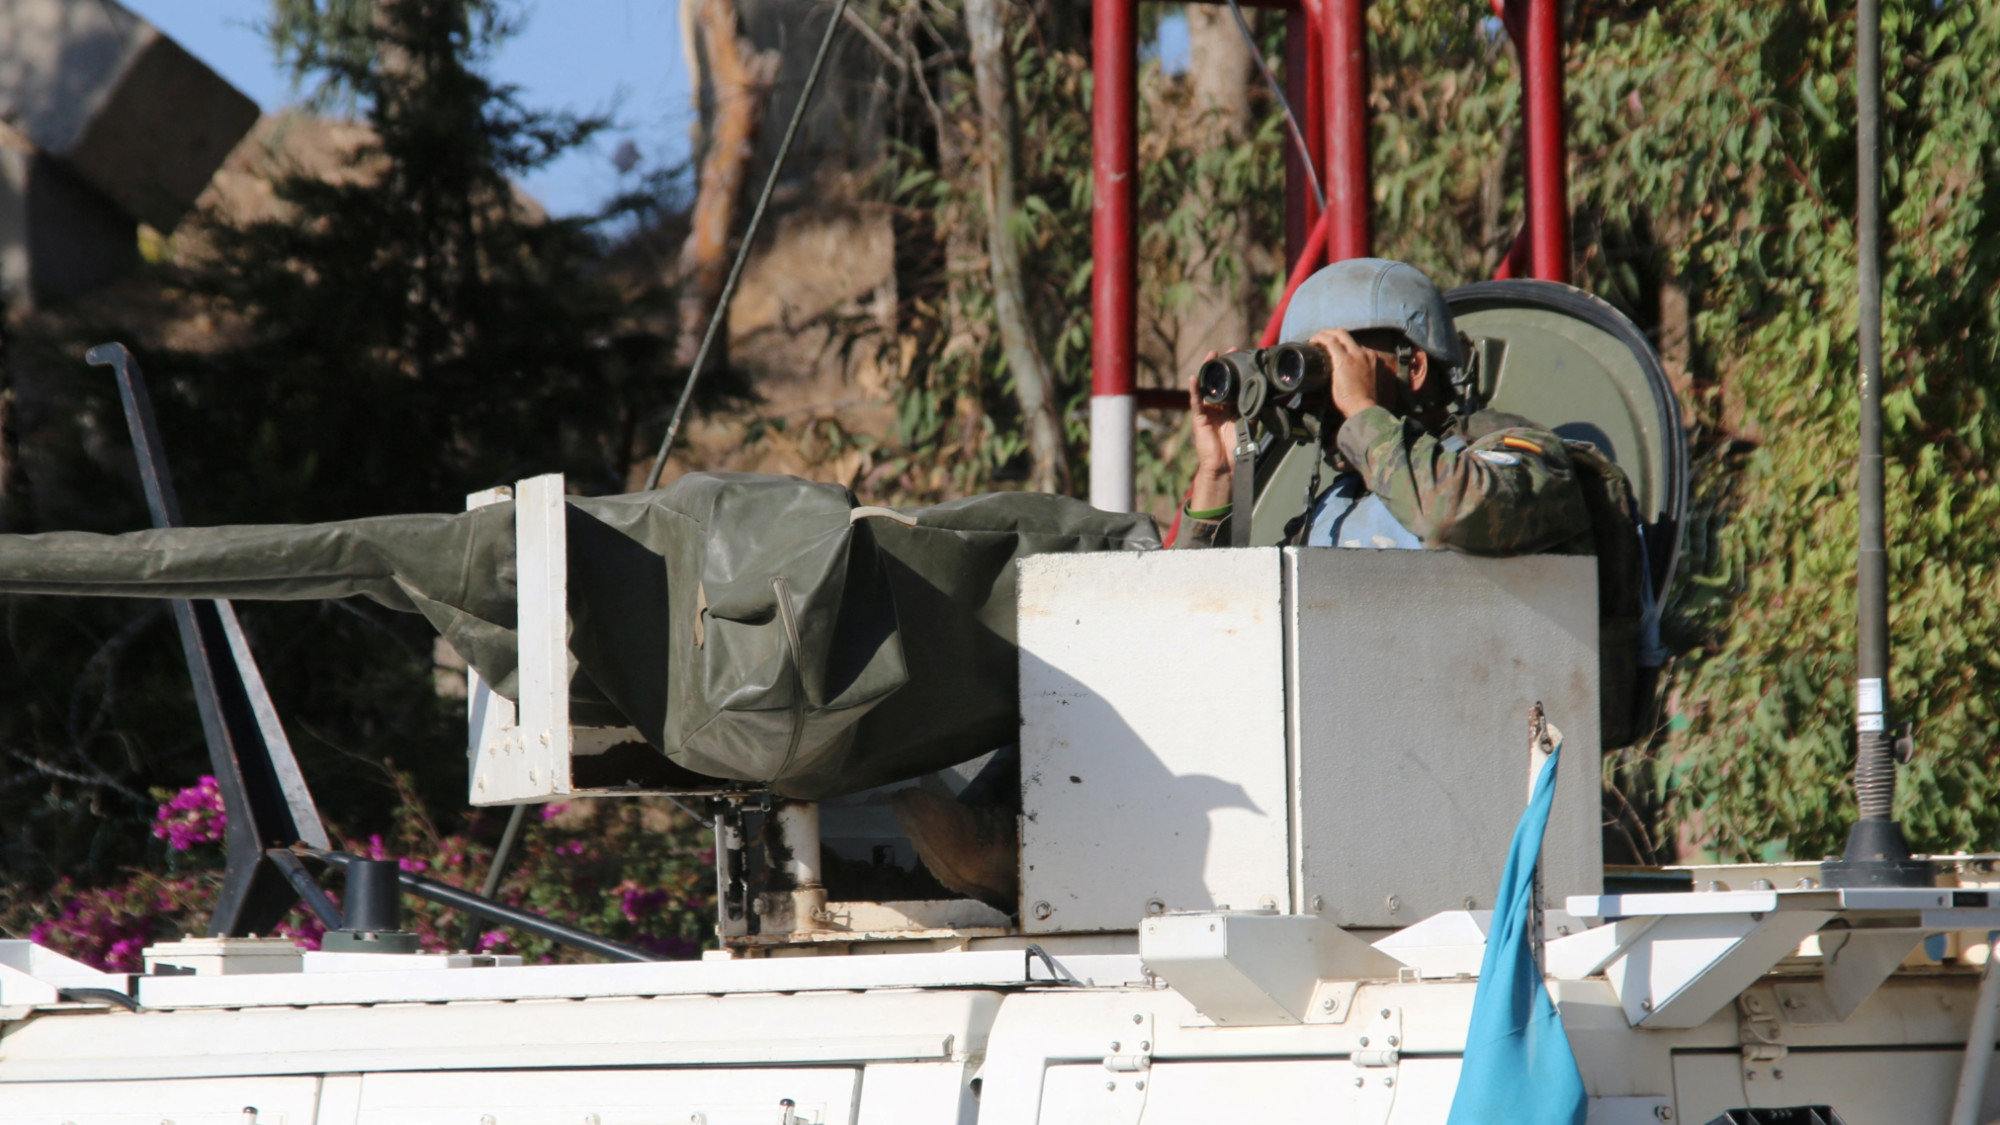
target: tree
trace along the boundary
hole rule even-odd
[[[149,375],[167,449],[190,523],[299,522],[461,507],[466,492],[556,470],[585,492],[621,491],[685,376],[671,367],[673,293],[613,285],[588,220],[545,218],[512,181],[590,138],[601,121],[527,109],[479,68],[512,27],[487,0],[278,0],[272,27],[277,44],[326,105],[354,106],[369,128],[336,175],[284,174],[273,184],[281,213],[241,225],[213,210],[180,236],[147,283],[161,302],[214,329],[155,337],[146,321],[78,310],[27,326],[14,352],[34,354],[44,424],[23,442],[35,458],[39,527],[119,531],[145,526],[124,450],[123,421],[105,379],[79,364],[82,345],[118,335],[134,343]],[[174,635],[157,604],[9,598],[3,677],[19,687],[0,700],[0,747],[14,772],[0,777],[0,839],[10,876],[34,883],[61,874],[92,882],[146,855],[156,792],[181,787],[208,770]],[[432,807],[463,808],[462,702],[442,692],[433,636],[421,620],[347,602],[245,605],[240,612],[306,771],[337,831],[386,826],[395,797],[381,784],[393,757]],[[729,401],[741,384],[712,371],[699,405]]]

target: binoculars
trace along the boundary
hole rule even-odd
[[[1328,403],[1332,359],[1321,346],[1310,343],[1287,343],[1268,348],[1234,350],[1204,362],[1197,374],[1197,394],[1203,403],[1212,405],[1235,404],[1239,418],[1258,420],[1287,435],[1298,429],[1317,429],[1307,421],[1323,414]]]

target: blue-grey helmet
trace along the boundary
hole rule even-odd
[[[1403,262],[1373,258],[1356,258],[1333,263],[1313,273],[1297,288],[1286,311],[1281,330],[1281,343],[1304,343],[1317,331],[1333,329],[1347,330],[1388,329],[1399,331],[1414,345],[1453,370],[1463,366],[1466,356],[1451,314],[1438,288],[1418,270]]]

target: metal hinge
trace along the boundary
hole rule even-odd
[[[1350,1054],[1350,1061],[1354,1068],[1354,1122],[1358,1125],[1384,1125],[1388,1120],[1395,1100],[1403,1042],[1401,1010],[1393,1007],[1379,1007],[1368,1011],[1370,1021]]]
[[[1769,986],[1759,986],[1745,991],[1737,1000],[1740,1052],[1740,1074],[1747,1104],[1778,1104],[1775,1098],[1785,1075],[1783,1064],[1789,1049],[1782,1041],[1782,1024],[1777,996]]]

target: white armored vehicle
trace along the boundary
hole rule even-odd
[[[1908,858],[1887,812],[1894,767],[1879,684],[1887,654],[1864,649],[1860,698],[1862,828],[1845,862],[1632,871],[1603,864],[1599,760],[1608,729],[1629,738],[1645,652],[1601,610],[1597,560],[1277,546],[1317,447],[1271,443],[1258,462],[1250,546],[1203,551],[1103,550],[1003,555],[993,580],[1018,666],[1018,897],[1011,903],[856,894],[843,872],[916,866],[887,794],[912,783],[945,797],[1007,774],[987,758],[903,775],[894,785],[801,800],[800,747],[838,759],[854,742],[803,655],[829,617],[802,628],[784,580],[741,589],[677,583],[628,637],[582,591],[620,573],[581,543],[624,508],[571,501],[549,476],[473,499],[512,504],[458,527],[504,529],[508,604],[401,589],[500,683],[472,685],[467,792],[475,805],[666,792],[715,814],[718,950],[671,963],[375,861],[332,852],[227,601],[176,602],[212,754],[230,800],[229,875],[211,935],[148,948],[144,974],[108,975],[25,941],[0,941],[0,1125],[1028,1125],[1300,1120],[1376,1125],[1513,1120],[1750,1125],[1977,1123],[2000,1117],[2000,1088],[1988,1079],[2000,1012],[2000,881],[1991,856]],[[1670,584],[1687,470],[1675,401],[1644,338],[1608,307],[1554,283],[1500,282],[1451,294],[1484,396],[1606,452],[1632,481],[1651,589]],[[781,638],[777,709],[731,711],[731,753],[772,758],[764,785],[675,771],[634,779],[629,750],[686,746],[654,685],[626,683],[617,659],[664,631],[714,664],[754,627]],[[594,952],[608,963],[528,966],[513,957],[418,952],[397,919],[406,892]],[[121,348],[92,353],[119,370],[156,525],[179,522],[139,378]],[[832,520],[888,545],[950,515],[961,538],[984,532],[943,506],[916,513],[853,507]],[[969,722],[948,692],[861,735],[921,758],[926,729]],[[1574,1063],[1504,1053],[1533,1036],[1505,1018],[1551,1002]],[[252,934],[302,899],[334,928],[322,952]],[[1863,602],[1879,578],[1879,456],[1873,541],[1863,543]],[[1871,280],[1864,285],[1864,365],[1881,365]],[[897,625],[914,638],[946,626],[904,604]],[[329,902],[313,869],[345,868],[343,904]],[[1864,278],[1874,278],[1871,193],[1863,191]],[[1499,1089],[1515,1112],[1482,1118],[1468,1108]],[[639,730],[601,722],[607,697]],[[574,707],[580,677],[600,693]]]
[[[857,901],[843,894],[827,858],[903,864],[910,850],[878,789],[827,802],[781,801],[748,785],[677,789],[717,810],[720,948],[696,962],[529,966],[509,957],[398,952],[396,873],[313,845],[312,807],[287,753],[269,749],[264,806],[307,846],[249,854],[244,900],[287,886],[313,902],[318,887],[300,859],[347,864],[345,923],[321,953],[256,936],[192,939],[148,949],[145,975],[106,975],[23,941],[0,944],[0,1124],[289,1125],[1051,1122],[1197,1123],[1227,1118],[1443,1123],[1458,1086],[1509,843],[1552,742],[1530,717],[1543,714],[1562,734],[1531,950],[1578,1062],[1589,1122],[1942,1122],[2000,1115],[2000,1090],[1987,1085],[1997,999],[1973,969],[2000,917],[1990,858],[1936,859],[1924,887],[1826,887],[1817,863],[1606,873],[1600,845],[1601,639],[1594,559],[1256,546],[1238,549],[1040,555],[1019,562],[1020,896],[1012,913],[975,900]],[[1536,371],[1591,369],[1601,401],[1637,404],[1570,417],[1546,399],[1535,410],[1584,425],[1628,461],[1647,525],[1671,529],[1680,507],[1680,435],[1651,355],[1616,315],[1555,286],[1479,287],[1453,295],[1503,404],[1536,392]],[[468,749],[474,803],[520,803],[593,793],[591,762],[632,735],[573,722],[565,671],[566,503],[556,477],[511,489],[519,573],[517,699],[474,686]],[[467,908],[622,959],[644,955],[475,900]],[[939,792],[960,790],[983,764],[978,760],[920,781]],[[253,684],[246,732],[270,713]],[[223,614],[221,658],[242,650]],[[253,767],[241,799],[259,816]],[[404,890],[451,893],[405,874]]]

